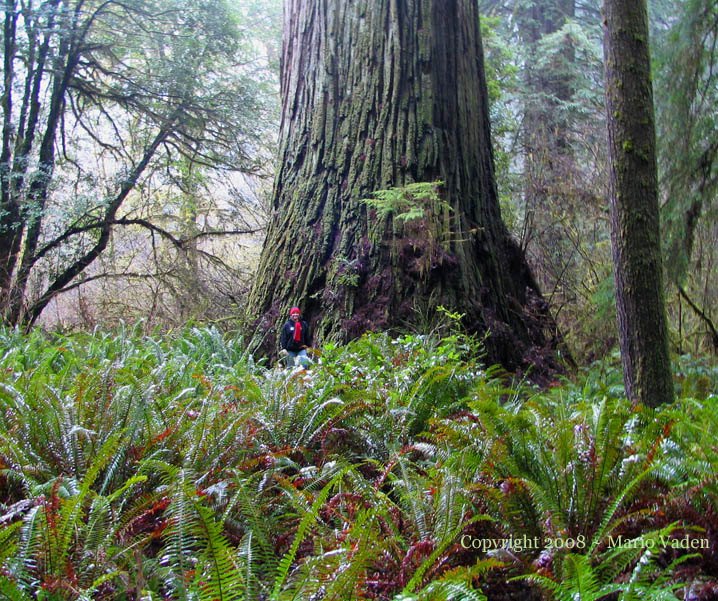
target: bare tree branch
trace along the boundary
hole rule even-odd
[[[96,260],[104,250],[109,240],[112,222],[119,207],[132,190],[158,148],[166,138],[175,122],[178,111],[177,108],[156,135],[150,146],[146,149],[142,158],[122,184],[120,191],[107,208],[100,230],[100,236],[93,248],[83,255],[56,277],[39,299],[30,306],[27,311],[27,323],[28,327],[34,324],[37,318],[53,297],[80,273]]]
[[[718,352],[718,331],[710,318],[688,295],[681,285],[677,285],[680,296],[688,303],[691,308],[706,326],[709,330],[711,334],[711,338],[713,346],[715,352]]]

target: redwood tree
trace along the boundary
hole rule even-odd
[[[619,335],[626,391],[630,399],[652,406],[671,401],[673,396],[662,282],[654,113],[650,66],[646,0],[605,0],[605,35],[606,97],[611,173],[610,186],[611,222]]]
[[[286,3],[281,83],[283,104],[278,169],[273,198],[273,213],[251,299],[251,308],[259,314],[258,333],[271,351],[277,326],[290,306],[298,303],[315,328],[316,339],[351,339],[368,330],[399,328],[440,305],[465,314],[466,325],[475,332],[491,331],[487,346],[491,358],[512,369],[553,355],[539,353],[556,341],[552,321],[522,254],[502,223],[495,185],[478,11],[476,0],[375,0],[371,2],[290,0]],[[416,182],[436,182],[437,196],[394,191],[394,205],[382,211],[364,201],[378,191],[405,187]]]

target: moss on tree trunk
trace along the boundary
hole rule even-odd
[[[258,334],[272,348],[277,325],[291,305],[300,304],[320,339],[348,340],[366,331],[401,327],[440,304],[466,314],[466,325],[476,332],[490,331],[489,357],[512,369],[551,356],[555,329],[524,259],[501,220],[494,178],[486,89],[476,1],[468,0],[394,0],[314,2],[286,2],[282,76],[283,112],[272,218],[251,298],[251,310],[259,315]],[[363,201],[378,190],[440,180],[441,210],[426,209],[423,217],[403,224],[390,217],[383,217]]]
[[[611,173],[610,188],[612,236],[619,334],[626,392],[630,399],[652,406],[672,401],[673,395],[662,281],[654,115],[648,39],[648,20],[645,0],[605,0],[605,26],[606,92]]]

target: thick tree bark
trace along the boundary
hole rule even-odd
[[[606,91],[611,177],[611,219],[619,333],[626,391],[631,400],[653,406],[672,401],[673,395],[662,282],[654,116],[649,54],[646,0],[605,0],[605,35]]]
[[[475,332],[492,332],[488,342],[489,357],[512,369],[553,355],[536,352],[554,342],[553,323],[522,255],[501,220],[495,185],[478,14],[475,0],[377,0],[369,2],[291,0],[286,3],[282,77],[283,111],[277,176],[273,200],[273,214],[250,303],[259,316],[258,333],[271,353],[278,324],[290,306],[299,303],[316,330],[317,339],[351,339],[366,331],[401,327],[441,305],[465,313],[466,324]],[[380,217],[362,201],[378,190],[440,180],[441,203],[427,203],[423,217],[406,223]]]

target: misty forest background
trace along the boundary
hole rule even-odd
[[[322,334],[322,305],[349,301],[317,292],[258,307],[262,292],[284,282],[270,274],[256,278],[263,242],[277,215],[275,202],[292,162],[279,160],[283,7],[281,0],[4,0],[0,239],[0,599],[392,599],[718,600],[718,330],[718,111],[718,6],[711,0],[652,0],[648,2],[665,306],[674,401],[646,405],[627,398],[617,322],[609,201],[611,180],[602,5],[598,0],[480,0],[479,7],[498,203],[502,218],[545,300],[537,311],[552,316],[559,333],[551,356],[535,353],[535,365],[500,363],[501,354],[459,308],[430,301],[432,276],[416,250],[416,282],[426,287],[389,328],[368,327],[379,313],[342,324],[375,331],[360,337],[325,328],[310,371],[280,369],[273,337],[291,303],[300,302]],[[429,189],[402,187],[360,201],[409,231],[426,216],[423,193],[443,216],[455,210]],[[335,256],[325,290],[360,293],[368,278],[352,253]],[[471,542],[525,536],[540,546],[474,547]],[[257,344],[257,317],[271,315],[269,333]],[[418,231],[431,249],[440,249],[430,229]]]

